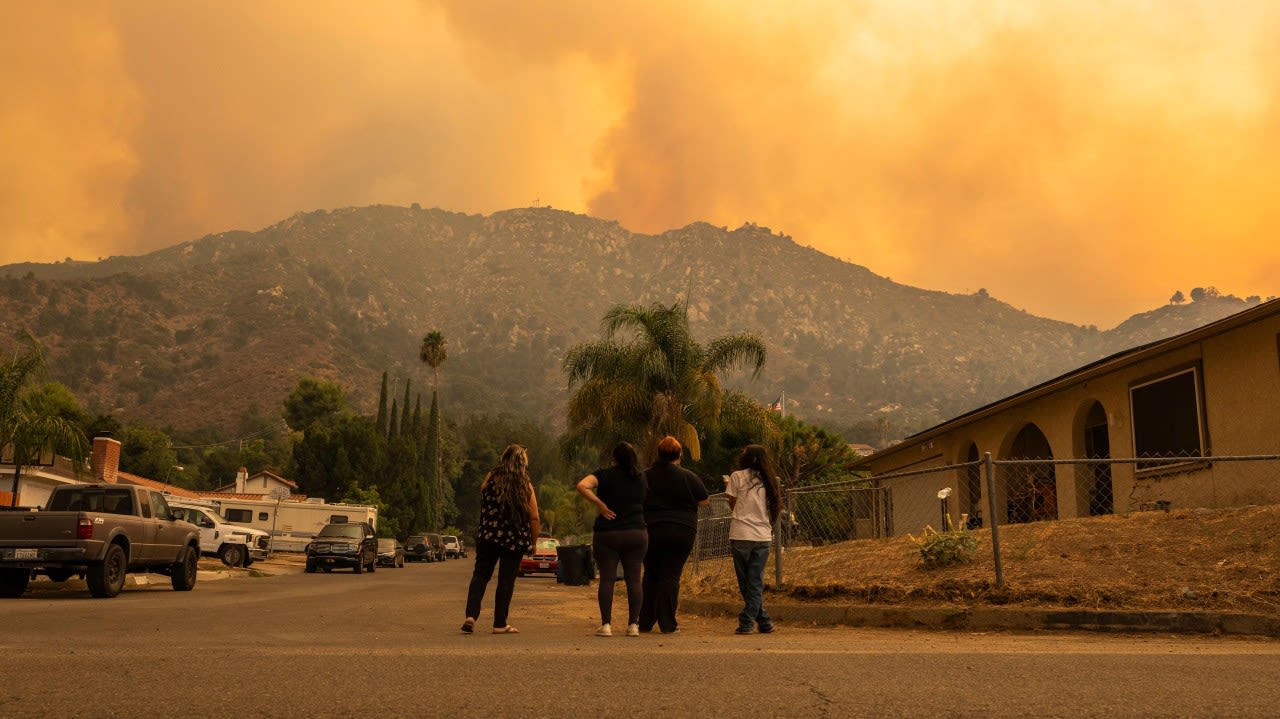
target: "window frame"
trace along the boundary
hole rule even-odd
[[[1134,457],[1140,460],[1134,465],[1137,476],[1145,476],[1183,469],[1187,466],[1204,464],[1208,455],[1209,437],[1205,406],[1203,371],[1201,365],[1196,362],[1131,382],[1128,388],[1128,399],[1130,415],[1130,434]],[[1183,458],[1182,462],[1159,461],[1155,462],[1143,462],[1143,448],[1139,447],[1138,433],[1140,424],[1145,420],[1140,417],[1138,407],[1135,403],[1135,393],[1143,389],[1179,378],[1184,375],[1191,375],[1197,441],[1198,446],[1193,448],[1194,454]],[[1149,458],[1170,459],[1169,455],[1148,454]]]

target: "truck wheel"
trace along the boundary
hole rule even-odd
[[[189,591],[193,589],[197,581],[198,553],[188,545],[184,550],[178,562],[173,565],[170,572],[171,584],[175,591]]]
[[[45,569],[45,575],[52,581],[58,583],[66,581],[76,574],[72,570],[60,569]]]
[[[397,557],[394,562],[394,568],[404,568],[405,564],[405,561],[403,557]]]
[[[0,569],[0,597],[21,597],[25,592],[30,581],[31,573],[30,569],[12,568]]]
[[[119,544],[112,544],[107,547],[103,560],[89,566],[86,577],[88,587],[92,596],[99,598],[111,598],[117,596],[123,587],[127,570],[127,558],[123,549]]]
[[[228,544],[221,547],[219,555],[221,560],[225,565],[233,567],[240,567],[244,562],[247,554],[241,545],[233,544]]]
[[[353,572],[356,574],[362,574],[364,570],[363,558],[357,557],[357,561],[353,568]]]
[[[308,560],[305,565],[305,573],[316,573],[316,564],[312,561]]]

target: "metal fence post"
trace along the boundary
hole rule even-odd
[[[988,520],[990,525],[995,573],[995,583],[997,587],[1003,586],[1003,576],[999,529],[995,491],[994,468],[991,452],[984,453],[983,462],[985,470],[986,490],[988,501]]]
[[[783,556],[782,558],[784,544],[782,531],[783,523],[783,516],[786,511],[787,505],[786,497],[781,497],[782,501],[782,506],[775,521],[773,530],[775,551],[775,587],[781,587],[783,575]]]

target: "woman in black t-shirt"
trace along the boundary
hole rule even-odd
[[[658,443],[658,461],[644,472],[648,490],[645,502],[645,520],[649,535],[649,546],[644,559],[644,573],[642,583],[643,602],[640,617],[640,632],[650,632],[655,623],[664,634],[679,631],[676,616],[682,570],[693,547],[697,532],[698,509],[710,505],[709,495],[700,478],[692,472],[680,466],[682,447],[677,439],[668,435]]]
[[[577,491],[595,506],[599,514],[594,523],[593,549],[600,572],[597,594],[602,621],[596,636],[612,637],[611,617],[618,563],[622,563],[628,598],[628,636],[639,636],[639,618],[642,602],[641,569],[648,543],[644,517],[645,479],[640,470],[636,452],[632,445],[623,441],[613,448],[613,466],[594,471],[577,483]]]

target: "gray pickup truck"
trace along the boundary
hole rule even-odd
[[[200,551],[198,528],[175,517],[162,493],[139,487],[110,484],[79,484],[55,487],[44,509],[0,512],[0,597],[21,597],[34,573],[46,574],[52,581],[64,581],[75,575],[83,576],[93,597],[114,597],[123,589],[126,573],[153,572],[169,576],[174,590],[188,591],[194,588]]]

